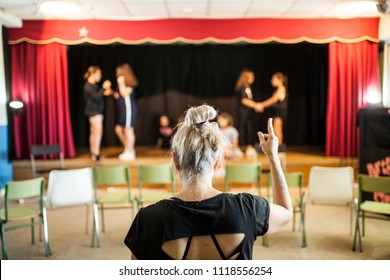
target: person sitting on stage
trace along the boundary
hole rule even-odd
[[[161,115],[159,119],[159,126],[157,143],[157,147],[161,149],[165,149],[168,148],[169,150],[170,146],[171,139],[173,132],[173,128],[170,124],[169,116],[165,115]]]
[[[261,197],[246,193],[234,194],[221,192],[213,187],[212,183],[213,173],[217,168],[225,146],[229,145],[229,141],[219,129],[215,120],[217,113],[215,109],[207,105],[190,108],[186,113],[184,122],[178,126],[177,131],[172,140],[172,159],[181,179],[182,185],[180,190],[173,198],[164,200],[140,209],[125,238],[124,242],[132,253],[132,258],[145,259],[252,259],[253,246],[257,236],[272,233],[278,230],[291,220],[292,214],[292,205],[286,182],[277,153],[278,140],[274,133],[271,118],[268,123],[268,134],[258,133],[260,144],[269,161],[273,182],[273,204]]]
[[[228,139],[230,143],[230,146],[225,148],[225,154],[227,158],[230,158],[243,157],[243,154],[239,146],[239,134],[237,130],[233,125],[234,125],[233,117],[229,114],[225,112],[222,112],[218,114],[217,122],[221,131],[223,132]]]

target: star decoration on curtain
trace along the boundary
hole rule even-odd
[[[89,32],[89,30],[84,26],[78,30],[80,38],[81,37],[87,37]]]

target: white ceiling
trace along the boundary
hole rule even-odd
[[[341,18],[374,17],[380,16],[376,6],[376,0],[46,0],[0,0],[0,10],[12,14],[22,19],[95,19],[128,20],[162,19],[171,18],[286,18]]]

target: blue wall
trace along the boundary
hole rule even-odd
[[[0,179],[1,187],[4,188],[6,182],[12,180],[13,176],[12,164],[8,161],[8,126],[6,125],[0,125]]]

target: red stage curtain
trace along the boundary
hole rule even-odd
[[[65,156],[70,157],[75,156],[75,152],[72,133],[69,109],[68,90],[68,76],[67,49],[66,45],[55,43],[44,45],[37,45],[26,43],[23,43],[11,46],[12,79],[11,83],[12,91],[12,98],[15,100],[22,100],[25,104],[25,109],[18,115],[14,116],[14,126],[15,158],[28,158],[30,154],[30,146],[33,144],[50,144],[59,143]]]
[[[357,115],[359,109],[366,106],[366,102],[365,97],[368,91],[378,91],[379,87],[378,76],[378,44],[366,41],[358,43],[350,44],[335,42],[329,43],[329,66],[328,89],[327,119],[326,130],[326,152],[328,156],[350,157],[354,157],[358,155],[359,138],[357,124]]]

